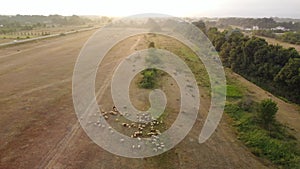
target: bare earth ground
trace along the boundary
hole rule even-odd
[[[292,47],[295,48],[299,53],[300,51],[300,45],[296,45],[285,42],[280,41],[273,38],[264,37],[262,36],[257,36],[264,39],[269,43],[275,45],[279,44],[280,45],[286,48]]]
[[[82,29],[87,28],[90,26],[88,25],[80,25],[76,26],[72,25],[74,26],[68,26],[49,28],[37,28],[32,30],[26,31],[19,31],[12,34],[0,34],[0,44],[2,43],[11,42],[15,40],[19,40],[26,39],[29,37],[32,38],[40,37],[44,36],[41,34],[44,32],[51,34],[51,35],[55,34],[66,33],[64,32],[74,31]],[[31,35],[32,34],[34,35]]]
[[[210,102],[207,96],[201,98],[201,109],[196,124],[188,136],[172,150],[157,157],[142,159],[131,159],[115,156],[102,149],[92,142],[83,131],[78,122],[73,108],[71,84],[73,68],[77,57],[81,48],[93,31],[89,31],[52,39],[0,49],[0,131],[0,168],[6,169],[25,168],[68,168],[72,169],[81,168],[123,168],[209,168],[273,168],[270,164],[257,158],[252,154],[238,141],[226,115],[223,118],[217,130],[205,144],[198,144],[197,139],[209,107]],[[102,84],[99,88],[99,103],[108,108],[112,105],[109,93],[110,76],[115,66],[123,57],[137,49],[144,48],[146,43],[141,35],[127,40],[118,46],[118,50],[112,50],[109,57],[103,62],[103,69],[99,70],[97,81]],[[290,119],[299,119],[299,114],[293,113],[293,106],[280,104],[280,116],[290,124]],[[252,88],[258,93],[260,98],[269,96],[264,91],[258,88]],[[131,96],[138,96],[145,99],[144,94],[134,90]],[[299,133],[299,124],[292,122],[291,126]],[[176,98],[176,92],[172,96],[172,90],[166,90],[170,98]],[[138,108],[145,103],[132,99]],[[164,86],[171,85],[172,79],[167,78]],[[173,106],[178,105],[173,102]]]

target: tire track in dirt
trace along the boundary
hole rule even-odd
[[[70,132],[63,138],[61,140],[50,152],[48,152],[46,156],[42,161],[39,166],[35,167],[38,169],[47,168],[54,168],[54,167],[64,151],[65,151],[68,145],[75,139],[79,136],[79,132],[81,128],[81,126],[79,122],[77,121],[73,126]],[[103,85],[101,87],[96,94],[96,98],[104,94],[105,90],[107,89],[111,81],[111,78],[106,78]],[[119,62],[123,59],[121,58],[104,65],[103,66],[103,67],[112,65],[113,64]],[[133,49],[139,44],[140,40],[140,37],[136,42],[136,43],[131,46],[130,51],[133,52]],[[115,70],[118,67],[115,67],[110,73],[112,74]],[[87,112],[91,105],[91,103],[88,107]]]
[[[52,83],[38,87],[30,89],[26,91],[19,93],[15,95],[13,95],[9,97],[3,98],[5,99],[0,99],[0,101],[7,101],[12,99],[16,99],[25,95],[30,94],[39,90],[42,90],[55,86],[69,82],[73,79],[72,78],[68,78],[66,79]]]
[[[89,31],[68,36],[60,37],[56,39],[39,41],[38,43],[29,43],[1,48],[1,56],[0,62],[1,68],[11,65],[24,66],[17,63],[26,64],[27,67],[17,72],[5,72],[0,81],[2,80],[0,92],[4,94],[0,99],[1,107],[0,106],[1,118],[1,144],[4,148],[1,151],[1,157],[0,168],[29,168],[33,168],[38,164],[35,159],[41,159],[42,157],[35,158],[34,152],[46,154],[50,150],[46,147],[38,150],[31,144],[36,140],[45,140],[45,147],[48,140],[52,140],[46,137],[55,137],[55,134],[44,137],[45,132],[39,132],[50,126],[48,121],[64,110],[71,111],[66,109],[66,105],[61,105],[49,107],[48,103],[54,101],[60,103],[61,96],[67,96],[66,91],[70,93],[70,83],[72,79],[72,74],[69,70],[73,68],[74,63],[80,49],[86,40],[94,31]],[[55,141],[50,144],[52,146],[62,138],[56,136]],[[25,154],[27,149],[33,149],[32,155]],[[17,143],[21,140],[29,147],[25,148],[22,147],[22,143]],[[32,128],[30,123],[38,127],[37,129]],[[51,95],[50,90],[58,93]],[[10,54],[5,57],[1,57],[4,54]],[[66,99],[62,101],[65,103],[69,100]],[[47,126],[41,126],[41,124],[47,124]],[[59,130],[64,131],[63,128],[58,128]],[[43,99],[46,93],[47,98]],[[54,109],[56,112],[49,112]],[[37,135],[41,137],[36,137]]]
[[[70,143],[75,138],[78,133],[78,132],[81,127],[80,123],[77,121],[76,121],[71,130],[58,144],[56,144],[55,148],[54,148],[47,154],[45,159],[43,160],[42,161],[41,165],[37,167],[38,169],[47,168],[53,168],[57,161]],[[96,95],[97,96],[102,95],[109,84],[110,81],[108,79]],[[90,107],[91,105],[87,106]],[[89,107],[87,110],[88,111]]]
[[[37,91],[46,89],[52,87],[62,84],[72,81],[72,77],[70,78],[68,78],[58,81],[48,84],[33,88],[23,92],[17,93],[19,94],[14,95],[1,99],[0,100],[1,101],[7,101],[9,100],[18,98],[28,94],[30,94]],[[103,67],[110,66],[110,64],[105,64],[107,65],[103,65]],[[117,61],[119,61],[118,59]],[[86,74],[88,74],[87,72]]]
[[[72,127],[71,131],[66,135],[62,138],[60,142],[56,144],[55,148],[54,148],[49,152],[47,154],[44,160],[43,159],[41,165],[36,168],[52,168],[55,164],[56,162],[64,151],[69,143],[72,141],[78,132],[81,127],[79,122],[77,120],[76,122]],[[110,82],[108,78],[104,83],[104,85],[100,88],[96,94],[96,98],[104,93],[106,88],[107,88]],[[107,66],[115,62],[113,62],[105,65],[104,66],[104,67]],[[90,107],[90,106],[91,105],[87,106]],[[88,107],[87,111],[89,109]]]

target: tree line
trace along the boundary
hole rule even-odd
[[[93,23],[101,23],[99,22],[104,21],[108,18],[102,17],[92,18],[83,17],[75,15],[70,16],[52,15],[47,16],[39,15],[18,15],[12,16],[0,15],[0,34],[4,34],[21,31],[25,31],[32,30],[36,28],[53,27],[61,26],[74,25],[83,25]]]
[[[220,56],[224,66],[231,68],[235,72],[276,95],[278,95],[296,103],[300,104],[300,54],[293,48],[286,49],[279,45],[273,45],[269,44],[263,39],[254,36],[252,37],[245,36],[239,31],[232,31],[230,32],[226,30],[221,32],[216,28],[209,28],[206,33],[218,52]]]
[[[45,16],[41,15],[16,15],[14,16],[0,15],[0,24],[5,26],[8,25],[16,25],[14,26],[22,25],[26,25],[45,24],[58,24],[65,25],[80,24],[84,24],[91,21],[89,18],[77,16],[77,15],[68,16],[54,15]]]
[[[278,26],[281,26],[291,30],[292,31],[296,31],[300,30],[300,23],[299,21],[295,22],[296,21],[282,22],[278,22],[276,21],[272,18],[236,18],[232,17],[234,18],[222,18],[217,21],[218,26],[219,25],[232,26],[230,25],[238,26],[246,28],[252,28],[253,26],[257,26],[262,29],[269,29],[274,28]]]

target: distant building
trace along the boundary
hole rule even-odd
[[[1,24],[0,27],[4,27],[5,26]]]
[[[255,30],[259,30],[259,27],[257,26],[253,26],[253,28],[251,29]]]
[[[275,28],[271,28],[271,30],[276,31],[276,30],[285,31],[289,31],[289,29],[284,28],[286,27],[279,26]]]

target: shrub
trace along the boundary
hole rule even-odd
[[[143,77],[139,85],[142,88],[148,89],[152,89],[156,86],[157,74],[157,69],[147,69],[143,71],[142,72]]]
[[[259,105],[259,113],[260,119],[261,119],[264,126],[269,128],[271,123],[273,123],[275,119],[275,114],[277,113],[278,109],[277,104],[273,101],[270,99],[264,99],[266,100],[262,100]]]
[[[249,97],[250,96],[248,96],[243,98],[238,102],[238,106],[245,111],[246,111],[248,112],[253,110],[254,103],[253,102]]]
[[[297,141],[286,130],[283,125],[276,121],[273,116],[271,116],[272,122],[272,130],[267,130],[261,127],[258,123],[260,119],[257,119],[256,114],[251,111],[258,110],[266,112],[274,112],[265,114],[272,115],[277,111],[276,103],[269,99],[264,100],[259,104],[253,103],[250,112],[246,112],[243,108],[238,105],[242,103],[235,104],[231,103],[226,105],[225,110],[234,121],[234,125],[238,132],[238,137],[246,146],[250,148],[251,152],[257,156],[269,159],[269,160],[278,165],[284,168],[292,169],[293,168],[297,169],[300,168],[300,152],[298,148]]]
[[[154,42],[150,42],[149,46],[147,47],[150,48],[155,48],[155,43]]]

